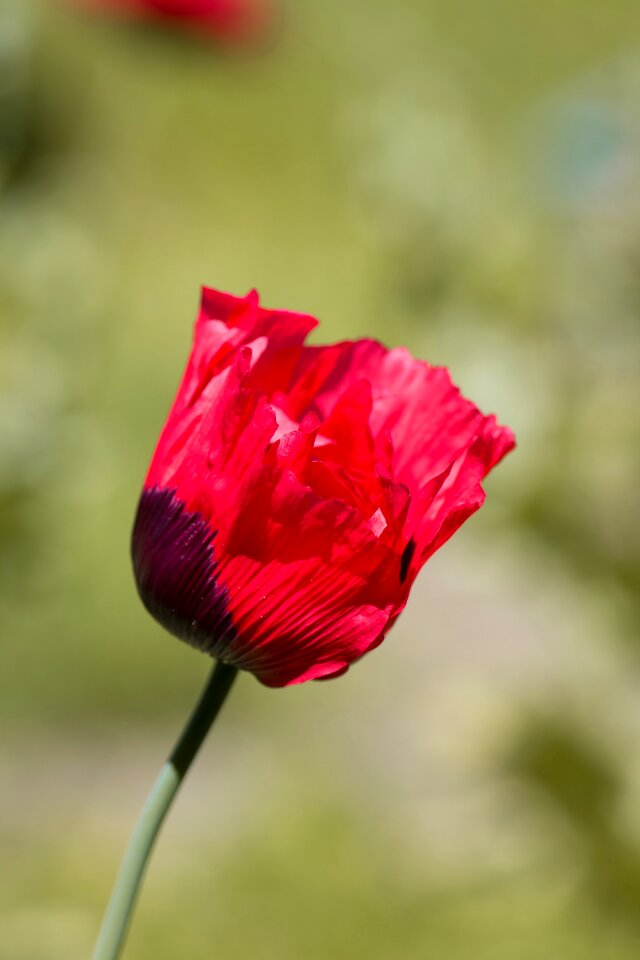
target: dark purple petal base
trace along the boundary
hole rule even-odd
[[[145,490],[140,499],[132,536],[132,559],[138,591],[145,606],[152,616],[171,633],[206,653],[224,659],[224,651],[235,635],[228,610],[226,590],[217,583],[213,545],[215,536],[207,522],[197,513],[188,511],[172,490],[154,488]]]

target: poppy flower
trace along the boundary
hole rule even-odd
[[[189,30],[214,40],[230,41],[252,39],[260,34],[271,17],[269,0],[74,0],[84,7],[108,12],[138,21],[159,21]]]
[[[255,290],[242,299],[204,287],[191,354],[177,394],[152,459],[137,512],[132,539],[133,564],[140,596],[151,614],[173,634],[219,660],[252,673],[268,687],[337,676],[380,643],[406,603],[411,586],[424,563],[484,501],[481,481],[515,444],[512,432],[481,412],[454,387],[447,370],[415,359],[403,348],[389,350],[373,339],[346,341],[326,346],[306,346],[304,340],[317,321],[309,315],[261,308]]]

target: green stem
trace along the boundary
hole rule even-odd
[[[117,960],[123,947],[129,923],[151,851],[164,819],[184,777],[218,713],[236,677],[237,669],[219,661],[213,669],[206,686],[188,722],[168,759],[161,769],[138,819],[116,880],[95,948],[92,960]]]

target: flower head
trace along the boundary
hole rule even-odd
[[[139,593],[150,612],[172,633],[219,659],[254,673],[265,685],[277,686],[338,675],[381,641],[403,608],[420,567],[485,500],[480,481],[514,445],[514,435],[461,396],[446,370],[415,359],[404,349],[389,350],[374,340],[347,341],[328,346],[305,346],[304,339],[317,322],[309,315],[261,308],[256,291],[241,299],[205,287],[189,362],[147,474],[134,526],[132,552]]]
[[[75,0],[77,4],[97,10],[101,10],[139,21],[162,21],[166,24],[189,30],[214,40],[225,41],[252,39],[260,34],[271,16],[270,0]]]

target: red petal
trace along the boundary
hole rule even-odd
[[[266,685],[279,686],[341,672],[381,639],[400,591],[397,579],[397,556],[380,542],[356,511],[335,500],[322,500],[289,475],[282,475],[271,489],[270,503],[256,501],[246,504],[242,524],[236,527],[228,546],[229,555],[220,562],[219,578],[229,597],[229,608],[237,636],[225,653],[226,659],[255,673]],[[270,485],[264,480],[257,487],[263,495]]]
[[[303,350],[289,386],[281,403],[291,417],[300,418],[310,409],[325,419],[346,390],[356,382],[366,379],[371,383],[372,397],[371,430],[374,436],[391,438],[393,449],[393,469],[395,478],[414,488],[442,472],[478,434],[487,418],[469,401],[462,397],[445,368],[435,367],[415,359],[403,348],[388,350],[377,341],[363,340],[355,342],[348,341],[328,347],[308,347]]]

